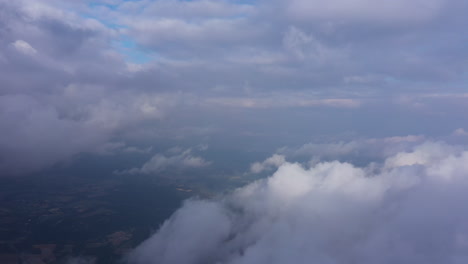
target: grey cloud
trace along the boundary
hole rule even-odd
[[[363,23],[361,22],[391,24],[393,26],[403,23],[415,23],[422,22],[433,19],[439,14],[445,5],[445,1],[441,0],[417,1],[413,1],[409,2],[400,0],[388,2],[384,1],[353,0],[353,1],[334,0],[326,2],[297,0],[291,1],[279,1],[286,3],[288,15],[293,19],[310,20],[337,20],[338,17],[344,23]],[[419,12],[412,12],[417,9]]]
[[[138,147],[129,146],[131,147],[127,147],[122,151],[132,153],[150,153],[152,151],[153,147],[151,146],[147,148],[143,149],[137,148]]]
[[[22,40],[17,40],[11,44],[20,52],[31,56],[32,56],[37,53],[37,50],[33,48],[30,44]]]
[[[74,154],[95,148],[95,145],[103,141],[103,134],[95,133],[93,129],[85,124],[72,120],[62,119],[56,109],[52,106],[45,104],[29,96],[17,95],[6,95],[0,97],[0,121],[2,124],[2,137],[0,137],[0,148],[1,150],[0,167],[4,173],[21,173],[33,171],[53,165],[59,160],[63,161],[69,158]]]
[[[117,132],[133,125],[152,120],[158,121],[164,117],[165,109],[174,101],[162,96],[133,91],[120,84],[131,78],[132,73],[128,71],[126,63],[121,56],[111,49],[109,36],[113,33],[102,25],[42,2],[27,1],[13,2],[1,1],[0,19],[6,30],[0,30],[1,37],[0,76],[0,99],[1,103],[0,120],[3,132],[0,141],[0,166],[4,175],[33,172],[70,159],[75,155],[84,152],[101,152],[113,139]]]
[[[307,1],[277,1],[267,4],[260,4],[254,7],[257,11],[239,19],[223,16],[214,20],[207,18],[193,23],[188,16],[168,19],[155,19],[147,15],[139,27],[137,22],[129,28],[129,33],[145,37],[140,39],[141,43],[168,57],[180,53],[187,58],[197,54],[197,58],[214,63],[226,60],[232,53],[237,57],[268,56],[263,61],[275,61],[271,67],[285,71],[301,72],[288,78],[304,78],[303,82],[319,85],[327,84],[327,80],[336,85],[342,85],[341,81],[353,76],[373,76],[380,79],[381,83],[391,85],[390,79],[405,81],[426,80],[453,80],[460,77],[459,72],[460,68],[466,69],[464,62],[446,53],[463,42],[458,37],[450,33],[453,28],[458,29],[462,27],[461,21],[451,18],[450,14],[464,8],[459,2],[435,1],[416,1],[409,3],[405,1],[397,1],[386,3],[371,3],[367,1],[335,1],[326,4]],[[314,22],[297,21],[299,11]],[[435,62],[447,59],[449,55],[451,64],[442,66]],[[273,26],[267,26],[261,21],[270,21]],[[266,11],[271,8],[277,10],[274,14]],[[422,11],[415,14],[409,10],[416,9]],[[271,83],[263,84],[261,88],[268,88]],[[202,0],[192,5],[203,5]],[[299,57],[303,63],[294,62]],[[292,16],[288,18],[288,12],[294,12]],[[439,40],[451,38],[449,42]],[[305,79],[305,71],[310,77]],[[286,42],[286,51],[282,44]],[[165,38],[166,32],[171,37]],[[311,71],[318,74],[311,76]],[[240,64],[235,71],[240,70]],[[319,77],[329,75],[329,78]],[[425,49],[418,48],[425,45]],[[296,42],[301,39],[301,43]]]
[[[454,137],[455,136],[464,137],[468,136],[468,132],[463,129],[464,128],[459,128],[457,129],[453,132]]]
[[[299,107],[320,107],[343,108],[359,108],[362,102],[358,99],[342,98],[323,98],[319,99],[315,97],[307,98],[309,96],[302,94],[290,94],[292,95],[283,97],[276,95],[270,95],[266,96],[256,95],[252,95],[248,97],[217,97],[207,98],[204,103],[210,105],[217,105],[233,107],[248,108],[276,108]]]
[[[116,142],[134,145],[129,141],[158,146],[153,140],[186,140],[187,145],[216,142],[223,145],[258,143],[270,150],[290,143],[299,144],[318,136],[345,133],[354,133],[374,137],[384,137],[390,134],[443,134],[458,128],[465,119],[466,101],[462,90],[465,80],[467,50],[463,36],[467,6],[463,1],[394,2],[381,5],[362,0],[349,2],[334,0],[329,4],[300,1],[262,1],[246,4],[230,1],[107,1],[91,5],[92,1],[0,1],[0,95],[4,103],[0,123],[9,132],[3,136],[2,163],[26,167],[31,163],[28,152],[46,152],[44,148],[34,148],[35,144],[49,148],[51,159],[33,168],[43,168],[82,152],[98,152]],[[81,147],[64,144],[69,132]],[[26,134],[23,129],[39,129],[39,123],[44,124],[40,133]],[[125,52],[142,52],[142,62]],[[439,96],[441,86],[450,96]],[[127,40],[136,47],[122,48]],[[421,11],[411,16],[410,11],[416,8]],[[24,114],[48,112],[43,115]],[[24,119],[14,119],[15,114]]]
[[[65,89],[67,94],[58,96],[46,96],[6,95],[1,97],[2,104],[0,118],[4,132],[0,140],[2,153],[1,165],[4,171],[12,172],[19,168],[27,172],[48,167],[59,161],[66,160],[81,152],[99,152],[104,145],[111,141],[115,133],[149,121],[158,121],[162,119],[170,102],[159,97],[117,93],[111,96],[95,97],[88,101],[88,97],[80,98],[87,89],[80,86],[70,86]]]
[[[190,201],[186,203],[187,206],[178,211],[173,219],[172,223],[167,223],[161,231],[159,236],[154,236],[142,244],[133,254],[131,258],[137,263],[198,263],[210,260],[214,261],[219,254],[216,250],[217,245],[223,242],[230,232],[230,219],[225,213],[224,209],[220,204],[213,202]],[[195,223],[198,228],[193,228],[191,223]]]
[[[462,263],[468,259],[468,249],[466,241],[468,213],[464,203],[468,181],[466,175],[468,153],[463,149],[440,143],[429,142],[389,157],[386,163],[377,172],[372,168],[362,168],[336,161],[318,163],[311,167],[304,167],[296,163],[285,163],[269,178],[257,181],[237,190],[233,193],[220,199],[208,201],[189,201],[161,226],[159,231],[132,252],[127,259],[129,263],[313,263]],[[393,163],[389,167],[389,162],[402,156],[419,161],[414,163]]]
[[[176,149],[172,148],[169,152],[175,153],[168,156],[160,154],[155,155],[149,160],[139,168],[134,168],[127,170],[114,172],[117,174],[152,174],[160,172],[170,168],[176,169],[199,168],[209,166],[210,162],[199,156],[193,155],[191,149],[181,150],[183,149]]]
[[[308,143],[296,148],[292,147],[283,147],[278,150],[278,154],[285,155],[295,160],[303,158],[308,158],[313,160],[311,162],[323,160],[337,160],[350,162],[357,161],[369,163],[372,162],[381,161],[387,157],[403,151],[406,151],[428,139],[422,135],[409,135],[407,136],[401,136],[381,138],[376,138],[356,139],[349,141],[312,143]]]

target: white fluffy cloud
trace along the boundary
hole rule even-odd
[[[256,162],[251,165],[250,171],[253,173],[258,173],[262,172],[266,170],[269,170],[273,168],[276,168],[280,166],[284,163],[286,162],[285,157],[286,156],[275,154],[274,155],[266,159],[265,161],[261,162]]]
[[[204,263],[256,264],[267,263],[370,263],[440,263],[459,264],[468,262],[468,212],[466,205],[468,182],[468,151],[442,143],[427,142],[415,147],[410,151],[390,156],[377,170],[374,166],[362,168],[336,161],[319,163],[311,167],[305,167],[297,163],[285,163],[269,178],[254,182],[221,199],[208,201],[190,200],[165,223],[159,231],[132,252],[128,258],[129,263],[177,263],[181,264]],[[391,161],[405,157],[428,157],[425,162],[400,163]]]

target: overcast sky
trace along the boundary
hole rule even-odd
[[[329,264],[368,263],[440,263],[459,264],[468,262],[468,213],[467,209],[468,169],[468,0],[103,0],[0,0],[0,176],[37,176],[65,168],[65,174],[96,176],[172,175],[189,177],[196,182],[204,177],[223,181],[229,178],[258,179],[241,188],[209,200],[189,200],[149,238],[126,256],[128,263],[146,264],[251,263],[325,263]]]
[[[322,1],[300,0],[200,0],[188,1],[166,0],[81,0],[0,0],[0,168],[2,175],[28,174],[49,168],[57,163],[73,161],[79,153],[110,154],[120,152],[145,156],[148,162],[119,170],[115,173],[152,173],[172,165],[200,170],[217,164],[207,156],[221,150],[225,153],[274,152],[279,148],[312,144],[414,135],[432,137],[448,135],[467,124],[468,93],[467,88],[468,44],[468,2],[463,0],[334,0]]]

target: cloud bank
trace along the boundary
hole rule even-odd
[[[82,153],[99,153],[102,148],[118,142],[145,147],[169,144],[189,146],[203,144],[235,150],[243,141],[249,147],[271,153],[271,148],[306,142],[318,136],[356,133],[360,137],[383,137],[391,135],[423,134],[433,136],[445,134],[468,122],[466,114],[467,96],[465,91],[468,53],[465,37],[468,3],[461,0],[415,0],[409,1],[331,0],[326,2],[313,0],[236,1],[232,0],[105,0],[68,1],[50,0],[0,0],[0,165],[1,176],[32,173],[52,167],[58,163],[73,160]],[[289,128],[286,133],[279,125]]]
[[[321,162],[309,167],[298,163],[284,162],[271,177],[254,182],[226,196],[212,200],[190,200],[161,226],[160,230],[128,255],[128,263],[190,264],[203,263],[255,264],[270,263],[327,263],[331,264],[358,263],[368,264],[375,263],[440,263],[459,264],[468,262],[468,212],[466,205],[468,182],[468,150],[441,142],[424,142],[407,151],[390,156],[378,166],[359,167],[337,161]]]

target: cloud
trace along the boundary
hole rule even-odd
[[[222,106],[242,108],[262,108],[266,109],[273,108],[288,108],[292,107],[305,108],[321,107],[338,108],[359,108],[362,103],[360,99],[344,98],[328,98],[324,99],[312,98],[307,98],[307,95],[296,94],[282,97],[275,95],[257,95],[259,96],[252,95],[248,97],[216,97],[206,98],[204,104]]]
[[[132,259],[139,263],[197,263],[206,262],[208,259],[215,260],[215,256],[219,254],[216,250],[217,245],[223,242],[230,232],[230,228],[229,217],[225,214],[224,209],[221,205],[215,202],[195,201],[191,201],[189,206],[185,206],[177,212],[172,224],[160,230],[159,236],[154,236],[142,244],[134,253]],[[194,242],[199,245],[194,249]],[[155,256],[162,256],[160,258]]]
[[[172,149],[169,151],[176,154],[168,156],[160,154],[155,155],[140,168],[133,168],[128,170],[122,171],[117,171],[116,174],[135,174],[139,173],[144,174],[148,174],[157,173],[169,168],[181,169],[192,168],[199,168],[209,166],[212,162],[207,161],[201,157],[193,155],[191,149],[184,150],[180,149]]]
[[[427,139],[424,135],[408,135],[406,136],[399,136],[380,138],[368,138],[356,139],[348,141],[313,143],[308,143],[296,148],[292,147],[283,147],[278,150],[278,154],[284,155],[293,159],[299,159],[304,158],[311,159],[311,163],[323,160],[337,160],[351,162],[356,162],[368,164],[372,162],[380,162],[398,153],[410,150],[414,146],[419,145]]]
[[[22,40],[17,40],[11,44],[20,52],[24,54],[32,56],[33,55],[37,53],[37,50],[33,48],[30,44]]]
[[[266,159],[265,161],[261,162],[256,162],[251,165],[250,170],[253,173],[260,173],[266,170],[270,170],[274,168],[277,168],[286,162],[285,157],[286,156],[275,154],[274,155]]]
[[[467,57],[468,53],[464,37],[468,4],[459,0],[402,1],[334,0],[328,2],[296,0],[292,1],[217,1],[211,0],[117,1],[0,0],[0,99],[1,103],[0,126],[5,131],[0,137],[0,166],[5,174],[35,172],[66,160],[72,160],[79,153],[98,152],[118,141],[126,145],[166,147],[167,142],[185,140],[188,145],[209,144],[210,151],[222,148],[237,148],[240,142],[260,152],[292,144],[297,145],[318,137],[337,137],[343,133],[354,133],[359,137],[384,137],[390,135],[425,134],[437,136],[449,133],[467,121],[466,110],[467,98],[461,88],[466,86]],[[279,124],[288,130],[278,129]]]
[[[421,145],[416,149],[412,152],[403,152],[399,153],[392,157],[388,158],[385,162],[385,167],[391,167],[389,168],[397,167],[417,165],[425,165],[440,160],[445,157],[449,157],[453,153],[457,153],[454,148],[454,147],[437,143],[426,143]]]
[[[322,162],[310,167],[288,162],[283,163],[271,177],[254,182],[222,198],[213,200],[189,200],[168,220],[161,227],[158,232],[135,249],[127,258],[128,263],[178,263],[182,264],[199,263],[257,263],[408,263],[463,263],[468,260],[468,214],[465,203],[468,184],[468,152],[461,148],[443,143],[426,142],[407,151],[391,156],[378,169],[367,167],[357,167],[351,164],[336,161]],[[430,157],[424,162],[396,163],[386,167],[392,160],[399,159],[402,155]]]
[[[145,148],[140,148],[132,146],[131,146],[124,148],[123,151],[129,153],[142,153],[142,154],[146,153],[150,153],[153,149],[153,147],[152,146]]]
[[[459,128],[457,129],[453,132],[454,137],[455,136],[459,136],[462,137],[464,136],[468,136],[468,132],[466,132],[463,128]]]
[[[162,102],[160,97],[125,95],[114,94],[100,98],[95,94],[93,98],[87,96],[84,87],[74,87],[73,95],[66,89],[69,94],[61,97],[61,100],[43,96],[9,95],[0,96],[0,123],[2,123],[3,132],[0,138],[0,168],[7,174],[21,174],[33,172],[72,158],[77,154],[85,152],[98,153],[112,152],[116,148],[121,147],[125,143],[119,142],[116,146],[112,139],[112,135],[129,127],[149,121],[160,120],[163,116],[165,105],[170,101]],[[88,97],[92,100],[87,102]]]
[[[343,51],[336,50],[323,44],[312,35],[311,34],[307,34],[298,28],[293,26],[292,25],[284,35],[283,40],[283,44],[286,51],[292,54],[292,56],[301,61],[308,60],[312,60],[319,64],[329,63],[343,55],[339,54]]]
[[[107,137],[105,132],[93,133],[94,128],[89,126],[85,123],[70,119],[61,118],[60,113],[52,106],[30,97],[21,95],[0,96],[0,121],[2,124],[2,135],[0,138],[0,168],[5,174],[10,173],[26,173],[54,165],[58,161],[64,161],[76,154],[81,152],[95,150],[104,142],[103,137]]]
[[[301,0],[295,0],[291,1],[287,1],[288,11],[289,15],[300,19],[309,20],[319,20],[334,19],[338,17],[348,22],[353,22],[358,23],[363,21],[377,23],[393,24],[406,23],[415,23],[428,20],[434,18],[442,9],[445,1],[439,0],[420,1],[418,0],[409,2],[401,0],[391,1],[351,0],[353,1],[335,0],[326,2]],[[414,14],[408,10],[419,10],[418,14]]]

